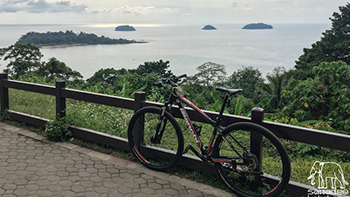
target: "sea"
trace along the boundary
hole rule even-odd
[[[48,61],[52,56],[82,74],[86,80],[101,68],[128,69],[134,69],[145,62],[164,60],[169,62],[169,69],[176,75],[184,74],[193,75],[197,73],[196,67],[208,62],[224,65],[228,76],[239,69],[251,66],[260,70],[263,77],[272,72],[275,67],[283,67],[287,69],[293,69],[296,60],[303,54],[303,48],[311,48],[312,44],[320,40],[323,32],[331,28],[331,23],[322,24],[271,24],[274,29],[254,30],[245,30],[241,28],[246,24],[211,24],[218,30],[201,30],[206,25],[160,25],[156,24],[142,25],[134,25],[136,31],[129,32],[115,31],[116,24],[83,24],[55,25],[51,24],[39,25],[0,25],[0,48],[12,45],[23,35],[29,32],[54,32],[71,30],[77,33],[84,32],[112,38],[122,38],[145,42],[141,43],[120,45],[96,45],[44,48],[39,48],[43,56],[42,61]],[[0,61],[0,71],[6,67],[6,62]]]

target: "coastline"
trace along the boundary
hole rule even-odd
[[[76,44],[71,44],[55,45],[46,45],[36,46],[39,48],[61,48],[75,46],[81,46],[90,45],[86,43],[78,43]]]
[[[128,43],[123,43],[107,44],[94,44],[82,43],[70,44],[54,45],[35,45],[39,48],[43,49],[47,48],[45,49],[54,48],[62,48],[75,46],[79,46],[96,45],[119,45],[130,44],[134,44],[147,43],[149,42],[141,41],[134,41],[136,42]]]

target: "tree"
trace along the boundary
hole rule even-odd
[[[304,47],[304,54],[300,56],[296,63],[295,67],[298,71],[296,77],[298,79],[305,79],[308,77],[314,78],[314,73],[312,72],[312,68],[319,65],[321,62],[325,62],[342,61],[350,65],[350,7],[350,3],[346,3],[348,5],[339,7],[340,13],[334,12],[332,17],[329,18],[332,22],[332,28],[323,33],[321,40],[314,43],[310,49]]]
[[[170,67],[169,62],[169,61],[164,62],[163,60],[160,60],[156,62],[146,62],[143,64],[139,65],[137,69],[131,70],[129,70],[130,72],[139,74],[140,75],[145,74],[149,74],[153,72],[157,74],[162,78],[167,78],[174,74],[170,70],[166,70]]]
[[[220,82],[224,81],[226,75],[225,66],[223,65],[218,64],[210,62],[207,62],[196,68],[199,72],[194,76],[198,78],[198,82],[207,86],[212,85],[216,82]]]
[[[281,116],[287,116],[291,118],[296,118],[300,121],[311,120],[317,120],[330,121],[331,126],[337,129],[341,129],[346,131],[350,131],[350,82],[349,78],[350,74],[350,66],[343,62],[334,62],[328,63],[324,62],[313,68],[314,79],[310,78],[304,81],[292,79],[290,83],[283,92],[285,100],[289,103],[282,111]]]
[[[47,78],[47,81],[50,81],[55,79],[56,78],[64,80],[69,80],[70,78],[74,79],[83,78],[83,76],[77,71],[72,70],[70,67],[66,66],[64,62],[60,62],[60,61],[53,57],[48,60],[50,61],[45,64],[44,62],[40,68],[36,71],[39,75],[44,77]]]
[[[33,71],[41,65],[40,61],[43,56],[38,47],[35,46],[30,44],[15,44],[17,45],[12,45],[8,47],[2,48],[0,50],[0,60],[1,58],[5,61],[9,61],[9,64],[7,65],[7,69],[4,69],[4,72],[9,74],[10,75],[15,79],[16,79],[20,76],[32,71]]]
[[[282,109],[283,103],[282,93],[283,87],[287,85],[288,81],[288,75],[284,68],[282,67],[277,67],[276,69],[275,67],[273,73],[266,76],[268,83],[263,83],[259,85],[259,86],[263,92],[267,93],[268,96],[272,96],[274,98],[271,102],[273,109]]]
[[[232,73],[232,74],[228,79],[226,83],[226,87],[233,89],[243,89],[242,95],[247,98],[252,98],[256,88],[256,85],[264,82],[264,80],[261,76],[261,72],[257,69],[253,69],[255,68],[251,67],[243,67]]]
[[[94,75],[88,79],[87,80],[87,81],[90,85],[99,84],[113,85],[115,83],[119,76],[123,75],[127,73],[127,70],[123,68],[119,70],[115,70],[114,68],[108,68],[106,69],[101,69],[94,73]]]

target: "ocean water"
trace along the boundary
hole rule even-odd
[[[0,47],[5,47],[15,43],[22,35],[32,31],[39,32],[72,30],[77,33],[82,32],[93,33],[99,36],[103,35],[107,37],[133,39],[139,41],[146,41],[147,43],[120,45],[95,45],[54,48],[40,48],[44,56],[42,60],[47,61],[50,57],[55,57],[73,69],[79,71],[86,79],[90,77],[98,70],[102,68],[135,68],[147,61],[157,61],[161,59],[165,61],[170,61],[170,68],[175,75],[185,74],[192,75],[196,73],[196,67],[208,62],[212,62],[224,65],[229,76],[243,66],[252,66],[259,69],[264,76],[278,66],[284,67],[288,69],[293,68],[298,57],[303,54],[303,48],[310,48],[312,43],[320,40],[323,32],[331,28],[331,24],[271,24],[275,28],[266,30],[243,30],[242,27],[246,24],[212,24],[218,30],[200,30],[205,25],[181,26],[151,25],[147,26],[135,26],[136,32],[124,32],[114,31],[115,25],[95,25],[0,25]],[[4,69],[6,64],[0,60],[0,70]]]

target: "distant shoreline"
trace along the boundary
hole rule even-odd
[[[90,44],[82,43],[78,43],[80,44],[71,44],[55,45],[48,45],[38,46],[38,48],[61,48],[75,46],[85,46]]]
[[[82,43],[79,43],[75,44],[71,44],[55,45],[47,45],[39,46],[35,45],[39,48],[43,48],[41,49],[48,48],[62,48],[76,46],[80,46],[95,45],[124,45],[122,44],[92,44]],[[142,41],[138,41],[133,43],[134,44],[139,44],[146,43],[148,42]]]

